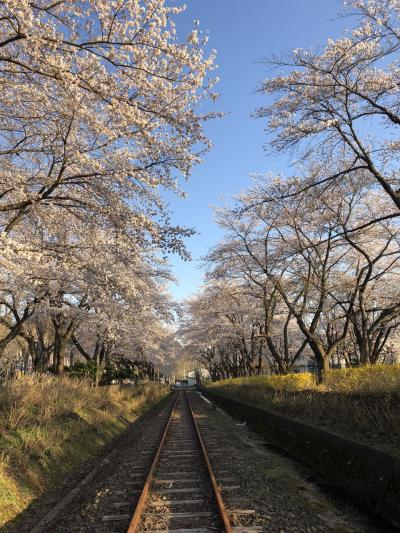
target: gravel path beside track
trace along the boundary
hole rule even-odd
[[[247,525],[252,526],[259,525],[265,531],[277,533],[324,532],[347,533],[388,533],[395,530],[383,525],[333,492],[319,485],[313,478],[311,473],[296,462],[276,451],[257,435],[219,409],[211,411],[208,404],[196,393],[192,393],[192,406],[197,417],[201,432],[208,430],[210,442],[218,442],[222,451],[211,456],[213,468],[217,471],[226,470],[231,478],[230,485],[241,487],[223,493],[224,501],[227,509],[254,509],[256,514],[247,516]],[[239,521],[243,526],[243,516],[233,516],[233,526]]]

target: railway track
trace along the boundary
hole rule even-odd
[[[86,477],[51,508],[29,531],[35,533],[74,531],[104,533],[144,532],[149,533],[205,533],[227,531],[238,533],[254,533],[261,530],[260,522],[254,510],[237,509],[246,497],[245,489],[232,472],[232,460],[238,452],[233,439],[226,434],[226,429],[215,425],[214,413],[197,393],[181,391],[173,396],[147,420],[132,442],[127,440],[125,446],[111,451]]]
[[[231,527],[208,455],[185,391],[179,391],[177,395],[136,508],[127,533],[134,533],[141,531],[174,531],[183,529],[197,533],[208,531],[233,531]]]
[[[285,531],[326,532],[336,530],[378,533],[390,531],[346,506],[338,510],[336,499],[328,506],[327,496],[305,478],[308,472],[298,471],[292,462],[270,451],[250,432],[218,410],[212,410],[198,393],[188,391],[170,397],[143,416],[108,455],[60,500],[56,502],[39,522],[31,520],[10,530],[14,532],[47,533],[84,532],[107,533],[213,533],[227,531],[238,533],[253,533],[263,531]],[[318,513],[311,513],[310,509],[318,509]]]
[[[186,391],[179,391],[176,397],[138,502],[132,519],[128,529],[128,533],[146,532],[151,533],[171,532],[182,533],[206,533],[211,531],[240,532],[253,532],[262,528],[233,527],[223,501],[220,486],[223,481],[222,477],[217,481],[207,449],[214,442],[210,433],[203,428],[203,436],[195,417]]]

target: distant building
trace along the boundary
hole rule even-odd
[[[194,387],[196,384],[196,379],[188,377],[185,379],[177,379],[173,384],[173,388],[176,389],[190,387]]]
[[[194,369],[188,372],[188,377],[189,379],[193,379],[197,385],[200,385],[202,381],[208,380],[212,378],[211,377],[210,374],[208,370],[202,367]]]

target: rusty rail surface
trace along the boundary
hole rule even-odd
[[[232,533],[232,528],[221,494],[210,462],[204,442],[202,437],[196,420],[189,400],[185,390],[185,396],[192,418],[201,447],[204,459],[207,466],[208,472],[211,480],[218,509],[222,522],[225,533]]]
[[[130,524],[127,533],[137,533],[143,512],[145,508],[151,485],[158,467],[163,447],[166,440],[176,406],[181,392],[184,394],[195,430],[196,435],[197,435],[213,489],[216,503],[223,527],[224,533],[232,533],[233,530],[227,513],[223,501],[220,490],[209,459],[206,448],[197,423],[188,397],[185,391],[179,391],[176,397],[161,438],[154,458],[133,516]]]
[[[167,436],[168,430],[171,424],[173,414],[175,410],[180,393],[178,392],[176,397],[165,427],[153,461],[148,474],[132,519],[128,529],[126,533],[135,533],[140,522],[143,511],[144,510],[150,487],[154,477],[154,475],[158,466],[163,446]]]

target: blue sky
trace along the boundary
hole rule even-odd
[[[284,157],[267,156],[263,148],[267,140],[263,122],[250,116],[255,109],[266,102],[262,96],[254,93],[257,83],[268,75],[265,66],[259,63],[260,58],[282,54],[294,48],[309,47],[325,43],[328,38],[337,38],[351,21],[337,17],[342,7],[340,0],[187,0],[185,13],[176,18],[178,34],[189,33],[195,19],[200,21],[200,29],[209,32],[209,47],[217,50],[218,75],[221,80],[216,89],[221,95],[215,104],[210,104],[209,109],[225,112],[226,116],[206,124],[206,132],[215,147],[205,157],[205,161],[195,169],[185,188],[189,196],[187,200],[169,199],[174,223],[196,228],[198,234],[187,240],[187,246],[192,256],[192,261],[185,262],[174,256],[170,257],[174,273],[181,283],[170,288],[173,296],[178,299],[186,298],[200,288],[202,277],[198,259],[223,236],[214,221],[211,206],[221,204],[223,197],[228,197],[249,186],[251,173],[266,173],[270,170],[285,173],[289,164]]]

